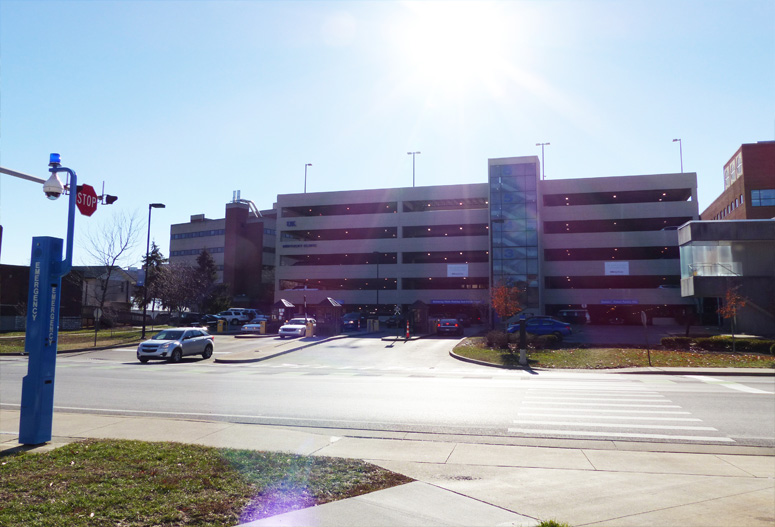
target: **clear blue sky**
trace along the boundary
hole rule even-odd
[[[417,186],[485,182],[488,158],[541,154],[537,142],[546,142],[547,179],[679,172],[679,146],[671,139],[682,138],[684,170],[698,173],[700,211],[722,191],[722,166],[743,143],[775,139],[775,3],[771,0],[678,0],[450,2],[206,1],[4,1],[0,2],[0,165],[47,178],[48,153],[57,151],[83,182],[120,197],[114,205],[101,207],[91,218],[76,216],[75,264],[89,264],[82,243],[84,233],[120,210],[137,213],[143,225],[142,241],[125,265],[137,264],[145,248],[145,224],[149,202],[164,202],[168,208],[154,211],[151,236],[168,255],[170,224],[187,222],[193,213],[221,219],[235,189],[262,209],[271,207],[277,194],[303,192],[304,165],[309,162],[307,192],[411,186],[412,164],[408,151],[421,151],[416,160]],[[28,265],[32,236],[65,236],[66,200],[47,201],[36,184],[0,174],[0,221],[4,228],[1,263]]]

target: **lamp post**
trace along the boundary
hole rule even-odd
[[[421,152],[417,151],[413,152],[407,152],[407,155],[412,155],[413,161],[413,172],[412,170],[413,176],[413,188],[415,185],[415,157],[417,154],[421,154]]]
[[[306,193],[307,185],[307,167],[309,167],[313,165],[309,163],[307,163],[306,165],[305,163],[305,168],[304,187],[304,193]]]
[[[682,152],[682,141],[679,137],[678,139],[674,139],[671,141],[680,143],[679,144],[679,151],[680,161],[681,173],[683,173],[683,169]]]
[[[153,208],[166,208],[165,204],[159,203],[151,203],[149,206],[148,231],[147,240],[143,288],[143,310],[142,333],[141,338],[145,339],[146,333],[146,323],[147,301],[147,283],[149,259],[150,230],[151,222],[151,213]]]
[[[536,143],[536,146],[541,146],[542,154],[542,180],[545,180],[545,169],[544,152],[544,148],[545,146],[549,146],[551,144],[548,142],[544,143]]]

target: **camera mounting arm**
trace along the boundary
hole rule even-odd
[[[69,177],[69,185],[64,187],[65,193],[69,193],[67,235],[66,240],[66,255],[64,260],[58,264],[57,274],[62,277],[70,272],[72,266],[74,227],[76,200],[77,176],[74,170],[61,166],[59,154],[52,153],[50,156],[49,170],[54,178],[58,172],[66,172]]]

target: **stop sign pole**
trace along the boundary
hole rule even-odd
[[[19,431],[19,444],[34,445],[50,442],[52,435],[54,388],[62,277],[71,271],[75,212],[77,197],[77,176],[73,170],[61,166],[59,154],[50,154],[49,170],[60,189],[56,194],[50,194],[54,199],[62,193],[62,186],[55,174],[66,171],[70,178],[66,254],[62,261],[63,240],[51,237],[33,237],[32,244],[26,325],[25,351],[29,356],[27,376],[23,377]]]

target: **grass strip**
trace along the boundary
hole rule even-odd
[[[527,357],[530,366],[551,369],[605,369],[635,367],[649,367],[647,349],[615,347],[617,348],[567,348],[540,350],[528,350]],[[655,367],[707,367],[722,368],[726,367],[747,368],[775,368],[775,360],[772,356],[750,353],[678,351],[671,350],[651,349],[651,365]],[[454,352],[460,356],[507,367],[518,367],[519,352],[511,353],[507,350],[488,348],[484,337],[471,337],[464,340],[454,348]]]
[[[52,525],[137,527],[150,525],[169,526],[231,526],[273,515],[355,496],[409,482],[409,478],[361,461],[355,460],[216,448],[185,444],[114,440],[84,440],[44,453],[19,453],[0,456],[0,525],[48,526]]]
[[[122,329],[103,329],[98,331],[96,347],[125,346],[137,346],[141,340],[141,329],[137,328]],[[58,335],[57,350],[63,351],[94,348],[94,331],[86,329],[75,331],[60,331]],[[0,338],[0,354],[18,354],[24,351],[25,333],[14,332],[3,334]],[[158,332],[160,327],[156,326],[154,330],[147,329],[146,334],[146,339]]]

